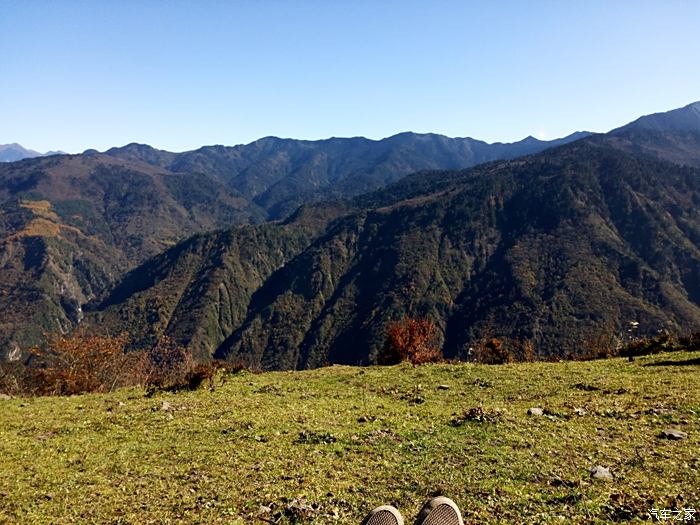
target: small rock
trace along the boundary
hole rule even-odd
[[[174,410],[174,407],[171,403],[167,401],[163,401],[161,408],[162,411],[169,411]]]
[[[598,465],[590,470],[590,477],[593,479],[605,481],[609,481],[613,480],[613,476],[608,468]]]
[[[127,404],[121,401],[118,404],[119,407],[127,406],[125,405]]]
[[[542,408],[537,407],[533,407],[528,409],[527,414],[531,416],[540,416],[544,415],[544,412]]]
[[[272,512],[272,508],[268,506],[262,505],[260,505],[258,510],[258,514],[260,515],[269,514]]]
[[[302,518],[309,518],[318,511],[318,503],[310,503],[304,498],[295,498],[285,506],[285,514],[291,518],[294,523]]]
[[[441,384],[436,388],[439,390],[447,390],[451,387],[449,385],[445,384]]]
[[[578,407],[580,408],[574,408],[574,413],[579,416],[583,416],[587,414],[586,410],[583,408]]]
[[[0,400],[9,400],[13,398],[9,395],[4,393],[0,393]]]
[[[688,435],[684,432],[677,429],[669,428],[662,431],[659,436],[660,438],[672,440],[682,440],[687,439]]]

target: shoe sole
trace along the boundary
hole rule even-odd
[[[361,523],[361,525],[404,525],[404,521],[402,516],[398,510],[392,506],[386,505],[378,507],[370,512]]]
[[[465,525],[458,507],[452,500],[446,497],[441,496],[432,499],[426,503],[418,515],[415,525]]]

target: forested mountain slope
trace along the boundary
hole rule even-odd
[[[43,332],[68,332],[83,318],[82,306],[106,293],[127,270],[194,234],[233,226],[286,217],[302,204],[330,197],[351,196],[392,182],[418,169],[464,167],[495,158],[508,158],[574,139],[578,134],[559,141],[544,142],[531,139],[512,144],[489,144],[472,139],[452,139],[442,136],[407,133],[379,141],[360,138],[305,141],[268,138],[237,147],[212,146],[179,154],[134,144],[100,153],[91,149],[80,155],[60,155],[0,164],[0,308],[5,313],[0,321],[0,359],[41,340]]]
[[[697,329],[700,325],[700,176],[697,170],[620,151],[598,136],[533,156],[489,164],[466,171],[425,173],[409,177],[378,193],[355,200],[355,211],[335,220],[305,248],[265,278],[251,295],[241,316],[240,294],[234,301],[222,297],[218,287],[243,280],[239,273],[227,273],[201,287],[190,281],[188,286],[202,293],[188,294],[188,311],[195,312],[204,305],[237,310],[236,320],[216,328],[217,355],[264,368],[304,368],[334,363],[369,363],[377,360],[387,322],[405,314],[431,317],[441,330],[444,354],[465,359],[471,346],[486,334],[513,340],[531,339],[540,353],[547,355],[580,351],[585,341],[625,331],[630,320],[639,322],[642,331]],[[116,318],[130,310],[133,299],[111,303],[103,316]],[[188,344],[195,332],[171,332],[180,343]],[[154,291],[138,289],[141,304]],[[197,348],[213,348],[215,344],[198,344]],[[276,228],[294,229],[290,223]],[[135,296],[123,290],[124,298]]]
[[[265,212],[268,219],[281,219],[292,213],[300,204],[356,195],[382,187],[416,171],[432,169],[459,169],[498,159],[507,159],[537,152],[587,136],[586,132],[579,132],[558,140],[542,141],[530,137],[515,143],[488,143],[470,138],[452,138],[435,134],[419,134],[407,132],[380,140],[372,140],[361,137],[347,138],[335,138],[313,141],[267,137],[248,144],[230,147],[220,146],[206,146],[194,151],[175,154],[136,144],[109,150],[105,153],[117,158],[149,162],[174,172],[203,173],[216,177],[229,187],[240,193]]]
[[[201,174],[175,174],[142,162],[126,162],[102,155],[60,156],[32,159],[0,165],[0,312],[0,346],[3,355],[40,340],[44,332],[63,332],[71,330],[82,317],[81,306],[111,286],[129,269],[195,233],[257,219],[256,212],[245,199],[227,189],[217,179]]]

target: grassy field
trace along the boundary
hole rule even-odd
[[[696,508],[700,516],[700,370],[697,354],[683,353],[637,359],[491,366],[464,364],[359,368],[335,367],[303,372],[228,375],[216,389],[145,397],[142,390],[128,389],[111,394],[68,397],[0,400],[0,523],[325,523],[354,524],[372,507],[389,502],[399,507],[409,524],[426,498],[438,494],[450,495],[461,507],[467,523],[601,523],[647,521],[650,508]],[[591,480],[588,470],[597,465],[611,468],[613,481]],[[658,438],[659,432],[671,426],[689,434],[681,442]],[[543,407],[545,416],[527,416],[529,407]]]

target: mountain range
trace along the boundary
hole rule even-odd
[[[303,203],[359,194],[369,188],[378,188],[419,169],[434,169],[469,166],[496,158],[510,158],[577,139],[581,133],[549,143],[530,138],[513,144],[490,144],[472,139],[452,139],[442,136],[405,133],[379,141],[358,138],[312,141],[266,138],[241,147],[208,146],[192,152],[173,153],[134,143],[101,153],[91,149],[81,154],[35,158],[0,165],[0,308],[5,312],[0,324],[0,347],[5,355],[41,341],[45,332],[67,332],[82,319],[82,306],[108,291],[128,270],[195,233],[283,218]]]
[[[646,333],[664,329],[678,332],[700,329],[700,103],[643,118],[603,135],[578,134],[550,144],[531,139],[508,145],[430,135],[402,134],[378,142],[359,138],[309,142],[270,138],[231,148],[212,146],[177,154],[134,144],[106,152],[28,160],[0,167],[2,306],[11,315],[0,326],[7,355],[40,339],[40,330],[67,330],[79,323],[116,333],[127,331],[135,348],[149,345],[163,335],[191,348],[199,358],[221,357],[268,369],[308,368],[330,363],[368,364],[377,361],[387,322],[405,315],[427,316],[437,324],[445,356],[469,359],[470,349],[483,336],[531,342],[543,357],[581,351],[588,341],[624,333],[632,320]]]
[[[13,162],[27,158],[64,154],[60,151],[50,151],[45,153],[41,153],[30,149],[27,149],[16,143],[10,144],[0,144],[0,162]]]

